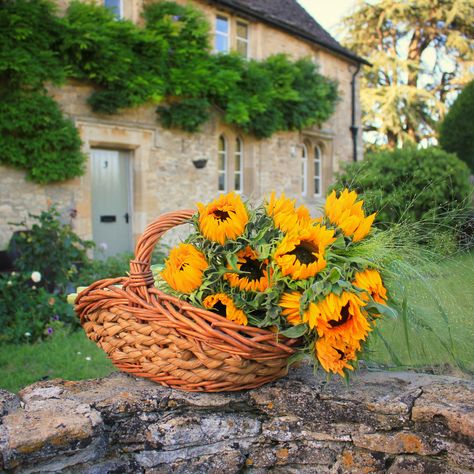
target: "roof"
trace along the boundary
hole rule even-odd
[[[295,0],[210,0],[216,3],[241,13],[255,17],[267,23],[289,32],[306,40],[314,43],[351,60],[362,64],[371,65],[368,61],[362,58],[340,45],[308,12]]]

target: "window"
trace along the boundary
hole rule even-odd
[[[248,58],[249,54],[249,29],[248,24],[242,21],[237,21],[236,26],[236,49],[239,54],[244,58]]]
[[[301,193],[304,197],[307,193],[307,178],[308,172],[307,174],[308,168],[307,170],[308,159],[307,148],[305,144],[302,144],[301,147]]]
[[[215,52],[229,52],[229,22],[227,18],[222,16],[216,16],[215,43]]]
[[[227,192],[227,143],[225,137],[221,135],[218,141],[218,191]]]
[[[235,144],[234,157],[234,190],[238,193],[242,193],[243,189],[243,144],[241,138],[236,138]]]
[[[227,136],[223,134],[218,137],[217,151],[218,191],[223,192],[234,191],[239,194],[244,192],[245,173],[244,172],[244,150],[245,152],[244,141],[230,132]]]
[[[322,155],[320,147],[317,144],[314,149],[314,196],[322,196],[322,166],[321,159]]]
[[[122,0],[104,0],[104,6],[112,11],[117,18],[119,19],[123,17],[123,9]]]

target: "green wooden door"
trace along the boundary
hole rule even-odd
[[[96,244],[95,257],[104,258],[132,250],[131,211],[130,160],[129,153],[124,151],[100,149],[91,149],[92,197],[93,239]]]

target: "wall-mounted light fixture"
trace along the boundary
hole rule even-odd
[[[207,158],[200,158],[192,161],[193,164],[196,169],[201,169],[205,167],[207,163]]]

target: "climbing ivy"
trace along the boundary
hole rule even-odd
[[[48,0],[0,0],[0,94],[6,101],[0,119],[0,148],[7,132],[15,136],[27,136],[35,142],[28,147],[25,140],[19,140],[16,148],[10,141],[6,151],[0,151],[0,162],[26,167],[25,157],[34,148],[44,154],[34,156],[35,165],[30,165],[28,177],[43,182],[69,178],[81,172],[80,141],[51,99],[47,100],[43,89],[46,82],[60,83],[67,77],[88,83],[94,87],[88,102],[94,112],[109,114],[146,103],[157,105],[157,117],[163,126],[195,132],[208,120],[213,109],[221,110],[224,121],[258,137],[268,137],[280,130],[295,130],[325,121],[333,112],[337,98],[336,84],[319,74],[315,65],[308,59],[293,61],[281,53],[262,61],[246,60],[235,54],[211,54],[209,24],[202,14],[194,8],[167,1],[146,4],[143,14],[143,25],[139,26],[127,20],[117,20],[109,10],[98,5],[73,1],[64,16],[59,17]],[[17,114],[12,111],[14,102],[26,91],[33,97],[30,107],[22,103]],[[49,117],[49,129],[40,136],[33,136],[36,122],[46,123],[45,116]],[[46,155],[44,142],[55,143]],[[14,121],[6,125],[7,116]]]

